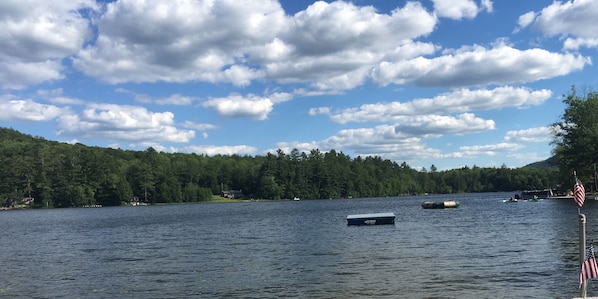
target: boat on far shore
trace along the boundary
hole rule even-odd
[[[533,189],[535,190],[524,190],[521,192],[520,199],[526,200],[535,199],[544,199],[553,198],[557,196],[557,194],[556,190],[552,189],[545,189],[539,190]]]
[[[544,189],[542,190],[525,190],[521,191],[521,194],[515,194],[515,199],[527,201],[537,201],[545,199],[574,199],[572,192],[570,191],[566,194],[559,194],[556,189]],[[588,200],[598,200],[598,193],[594,192],[595,193],[586,192],[585,199]]]

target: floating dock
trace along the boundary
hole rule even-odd
[[[422,204],[422,208],[427,209],[439,209],[452,208],[456,208],[460,205],[458,201],[447,201],[435,202],[427,201],[423,203]]]
[[[528,199],[538,198],[545,199],[551,198],[555,196],[555,192],[551,189],[545,189],[541,190],[526,190],[522,191],[520,198],[525,200]]]
[[[380,213],[364,214],[348,215],[346,219],[348,225],[376,225],[395,224],[395,217],[394,213],[389,213]]]

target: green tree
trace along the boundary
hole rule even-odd
[[[211,157],[204,155],[158,152],[152,148],[142,151],[129,151],[55,142],[29,136],[10,129],[0,129],[0,203],[17,200],[30,194],[34,197],[36,205],[46,207],[70,207],[88,204],[119,205],[133,197],[152,202],[196,201],[208,200],[222,188],[240,190],[248,197],[276,199],[298,197],[305,199],[324,198],[393,196],[427,192],[442,193],[486,192],[552,188],[558,185],[557,169],[528,167],[510,169],[503,165],[500,169],[473,167],[440,171],[433,165],[426,171],[417,171],[404,162],[400,164],[377,156],[358,157],[354,159],[333,149],[323,152],[315,148],[307,153],[294,149],[287,155],[281,150],[261,156],[216,155]],[[586,136],[586,141],[578,144],[568,140],[560,150],[571,151],[575,144],[580,152],[575,151],[562,161],[571,161],[582,156],[577,165],[567,167],[576,169],[584,181],[588,181],[592,171],[592,157],[598,157],[591,141],[596,137],[580,129],[588,129],[595,133],[593,112],[597,111],[593,94],[582,100],[573,94],[566,102],[571,104],[562,125],[566,129],[561,137]]]
[[[263,175],[260,181],[260,186],[258,190],[258,197],[267,199],[278,200],[280,199],[281,190],[275,180],[274,176],[270,175]]]
[[[553,124],[553,134],[554,153],[558,161],[561,178],[561,182],[566,186],[571,186],[572,171],[576,171],[579,178],[583,181],[591,181],[594,177],[594,164],[598,162],[598,119],[598,92],[590,92],[585,97],[578,95],[574,85],[569,95],[567,95],[563,101],[566,106],[565,110],[559,121]]]

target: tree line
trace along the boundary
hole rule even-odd
[[[566,106],[563,114],[560,119],[552,125],[554,138],[552,144],[555,146],[553,151],[558,165],[559,173],[559,180],[571,185],[573,184],[573,179],[574,173],[586,186],[586,190],[598,190],[598,92],[586,90],[580,93],[573,85],[569,94],[563,96],[563,102]]]
[[[4,205],[20,198],[34,198],[35,206],[50,207],[73,207],[96,204],[109,206],[125,204],[134,198],[150,203],[167,203],[207,201],[224,190],[241,190],[245,198],[266,199],[287,199],[296,197],[306,199],[395,196],[428,193],[460,193],[506,191],[534,188],[551,188],[557,185],[558,171],[550,168],[482,168],[474,166],[438,172],[433,164],[429,170],[415,170],[404,162],[400,164],[375,156],[353,158],[334,150],[323,152],[315,149],[306,154],[295,149],[286,154],[281,150],[261,156],[218,155],[214,156],[158,152],[152,148],[141,151],[124,150],[55,142],[24,134],[12,129],[0,128],[0,201],[4,200]]]

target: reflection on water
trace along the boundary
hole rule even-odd
[[[455,196],[404,197],[364,199],[231,203],[162,206],[6,211],[0,212],[3,227],[1,239],[0,296],[15,297],[174,298],[187,297],[210,298],[502,298],[570,298],[578,295],[578,218],[575,203],[564,200],[547,200],[536,202],[502,203],[512,194],[492,193]],[[395,225],[355,227],[346,225],[346,215],[392,211],[397,216]],[[588,219],[587,232],[589,241],[598,235],[598,212],[594,212],[595,203],[591,200],[582,208]],[[449,200],[461,201],[459,209],[425,210],[419,205],[425,200]],[[598,295],[598,288],[591,283],[587,294]]]

